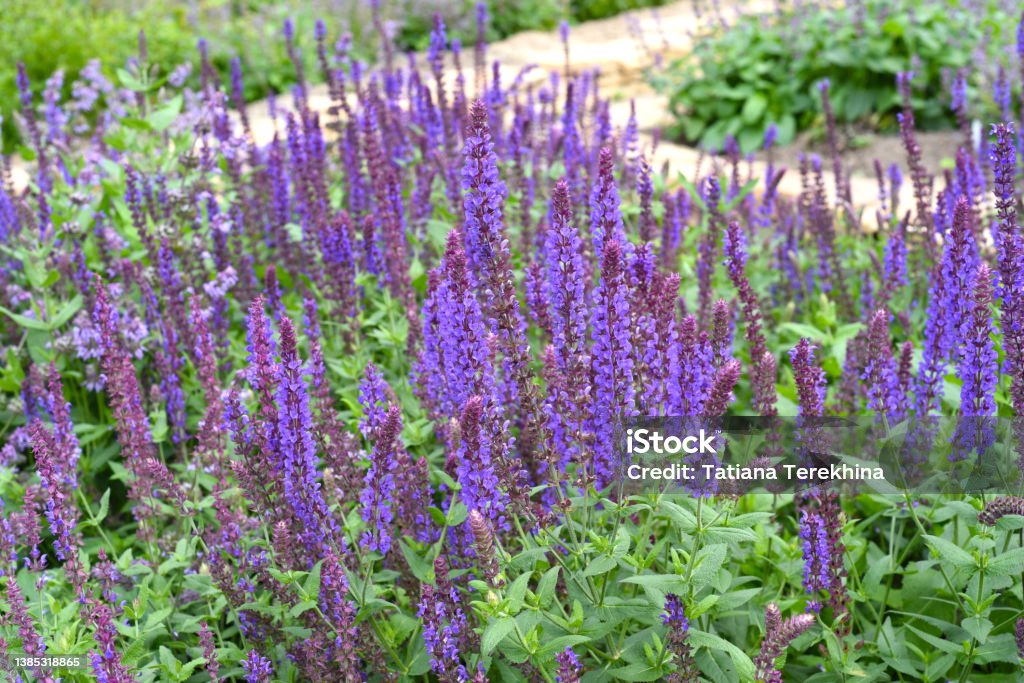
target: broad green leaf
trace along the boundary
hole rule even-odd
[[[547,570],[541,578],[537,585],[536,592],[541,607],[545,607],[549,606],[554,598],[560,567],[556,565]]]
[[[504,616],[490,622],[487,626],[481,639],[481,653],[485,656],[489,655],[506,636],[513,631],[515,625],[515,621],[512,617]]]
[[[977,570],[978,566],[974,558],[964,550],[955,544],[942,538],[932,535],[924,535],[925,541],[935,557],[944,563],[950,564],[959,570],[968,570],[972,573]]]
[[[307,611],[313,609],[318,605],[314,600],[304,600],[293,606],[289,611],[290,616],[297,617]]]
[[[162,132],[168,128],[177,117],[182,108],[183,99],[180,94],[170,100],[161,107],[154,110],[147,118],[150,127],[157,132]]]
[[[1024,569],[1024,548],[1015,548],[999,555],[988,564],[986,568],[986,573],[995,576],[1005,576],[1020,575]]]
[[[726,652],[729,656],[740,675],[741,680],[752,680],[754,675],[754,665],[748,655],[735,645],[714,634],[696,630],[691,630],[687,638],[692,646],[720,650]]]
[[[756,123],[760,120],[766,109],[768,104],[768,100],[762,93],[754,93],[744,104],[741,114],[743,122],[751,125]]]

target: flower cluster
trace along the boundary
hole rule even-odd
[[[757,415],[773,426],[797,412],[801,458],[827,451],[825,420],[863,417],[874,426],[866,451],[903,441],[907,466],[942,446],[941,476],[955,477],[1008,451],[996,439],[1001,418],[1013,417],[1014,448],[1024,455],[1024,249],[1020,223],[1022,139],[1014,123],[1017,76],[1003,65],[995,92],[1003,121],[984,133],[968,70],[950,74],[952,116],[961,127],[945,173],[931,175],[915,128],[911,73],[896,78],[905,166],[876,163],[877,210],[861,211],[858,178],[844,161],[837,119],[840,83],[820,87],[827,156],[799,155],[799,179],[780,166],[780,123],[764,132],[765,174],[731,136],[691,168],[662,170],[659,137],[644,133],[634,104],[621,122],[598,71],[572,67],[569,24],[559,26],[565,68],[511,72],[486,51],[493,6],[477,5],[471,66],[447,13],[428,28],[423,55],[399,53],[386,9],[376,0],[367,9],[379,42],[378,59],[318,21],[307,44],[300,22],[286,22],[281,48],[295,67],[295,87],[267,103],[269,121],[249,116],[240,61],[221,79],[203,40],[191,62],[158,72],[144,48],[128,66],[96,63],[33,85],[23,65],[14,73],[30,183],[16,186],[13,162],[0,156],[0,643],[34,656],[74,645],[101,681],[149,680],[157,666],[180,678],[340,681],[427,676],[443,681],[630,679],[695,681],[730,655],[737,670],[754,643],[715,647],[755,632],[756,613],[736,609],[735,595],[808,609],[787,619],[770,603],[755,673],[760,682],[782,681],[781,655],[819,619],[845,657],[860,633],[888,636],[916,586],[945,591],[907,536],[926,527],[914,506],[892,513],[893,531],[867,529],[892,505],[871,493],[851,500],[829,486],[801,492],[770,510],[738,500],[712,477],[686,484],[696,503],[630,496],[620,490],[623,429],[637,416],[676,416],[691,424]],[[947,675],[966,680],[983,652],[989,678],[1007,674],[1010,622],[976,615],[974,626],[991,622],[991,640],[954,657]],[[902,586],[874,592],[863,577],[889,549],[891,562],[917,562]],[[1020,613],[1021,599],[1001,578],[977,583],[979,609]],[[1024,512],[1022,498],[1000,495],[977,516],[982,526]],[[951,592],[929,606],[928,619],[964,619],[962,593]],[[773,436],[756,445],[745,469],[775,468],[781,445]],[[970,548],[999,571],[997,552],[1018,552],[1016,535]],[[894,676],[894,659],[869,643],[857,651],[884,676]],[[947,522],[963,533],[964,517],[944,510],[925,520],[936,539]],[[906,629],[904,653],[921,650],[922,632]],[[803,661],[785,675],[807,674]]]

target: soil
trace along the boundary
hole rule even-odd
[[[846,140],[841,155],[845,172],[852,175],[871,178],[875,177],[874,163],[877,159],[885,170],[892,164],[897,164],[905,176],[908,177],[907,158],[900,136],[896,134],[882,134],[866,133]],[[916,138],[920,146],[923,166],[931,173],[935,173],[952,162],[963,138],[958,130],[916,132]],[[824,169],[832,169],[831,156],[825,141],[812,139],[811,135],[805,133],[798,136],[794,142],[773,152],[776,163],[796,171],[799,167],[799,155],[811,153],[821,156]],[[756,157],[763,162],[765,155],[760,152]]]

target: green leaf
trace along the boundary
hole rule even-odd
[[[117,68],[116,73],[118,79],[124,87],[135,92],[143,92],[147,90],[147,86],[145,85],[137,78],[126,69],[122,68]]]
[[[170,100],[163,106],[153,111],[147,118],[149,126],[156,132],[162,132],[168,128],[172,124],[179,114],[182,108],[183,100],[182,95],[179,94]]]
[[[987,574],[995,576],[1008,576],[1020,574],[1024,563],[1024,548],[1017,548],[1001,554],[989,563],[985,570]]]
[[[537,653],[538,657],[543,659],[554,655],[563,651],[568,647],[574,647],[590,641],[589,637],[582,635],[568,635],[555,638],[544,644]]]
[[[489,623],[483,634],[481,641],[481,654],[488,656],[515,627],[515,620],[511,617],[503,616]]]
[[[830,338],[829,334],[811,325],[802,323],[789,322],[780,324],[779,328],[793,333],[798,337],[806,337],[814,341],[821,343],[829,342]]]
[[[560,567],[556,565],[545,572],[538,583],[536,591],[539,601],[541,607],[546,607],[550,605],[555,596],[555,591]]]
[[[177,670],[180,663],[166,646],[160,646],[159,651],[159,657],[161,665],[170,673],[175,673]]]
[[[55,314],[50,322],[51,329],[57,329],[63,325],[83,307],[83,298],[81,294],[78,294],[70,300]]]
[[[400,547],[406,562],[416,579],[423,583],[432,583],[434,579],[433,567],[431,563],[420,557],[412,547],[403,539],[400,543]]]
[[[310,600],[304,600],[293,606],[289,611],[290,616],[297,617],[307,611],[315,608],[317,605],[316,601]]]
[[[307,577],[303,586],[303,590],[306,598],[313,600],[318,599],[320,593],[321,577],[321,570],[323,559],[315,564]]]
[[[627,577],[621,580],[622,583],[630,583],[639,585],[648,588],[652,588],[663,593],[681,592],[685,587],[686,583],[684,577],[673,574],[649,574],[643,575]]]
[[[607,573],[616,567],[618,563],[616,559],[605,555],[597,558],[588,564],[586,568],[580,575],[586,577]]]
[[[505,596],[509,604],[509,612],[516,613],[522,609],[525,595],[528,587],[528,583],[531,575],[530,573],[525,573],[516,578],[508,589]]]
[[[723,543],[717,543],[702,548],[696,560],[691,579],[695,589],[710,583],[724,563],[727,555],[728,545]]]
[[[107,516],[109,509],[109,503],[111,490],[108,488],[104,493],[101,498],[99,509],[95,516],[96,523],[102,522]]]
[[[742,110],[741,115],[743,122],[749,125],[753,125],[759,121],[767,108],[768,100],[762,93],[754,93],[745,103]]]
[[[984,644],[987,640],[989,634],[993,628],[993,624],[989,619],[979,616],[974,616],[962,620],[961,625],[970,635],[978,641],[978,644]]]
[[[664,678],[661,669],[653,668],[648,664],[644,663],[636,663],[628,666],[607,671],[607,675],[617,680],[631,682],[654,681]]]
[[[466,520],[468,516],[468,509],[464,503],[457,503],[449,510],[446,524],[450,527],[456,527]]]
[[[924,535],[925,541],[931,550],[934,556],[942,562],[953,565],[958,570],[962,569],[971,571],[971,573],[977,570],[978,566],[975,560],[971,555],[961,548],[948,540],[932,535]]]
[[[0,311],[9,317],[22,328],[41,331],[48,331],[51,329],[50,324],[43,321],[14,312],[4,307],[0,306]]]
[[[690,644],[695,647],[703,647],[726,652],[729,656],[740,675],[740,680],[752,680],[755,672],[753,663],[747,654],[735,645],[713,634],[696,630],[690,630],[688,637]]]

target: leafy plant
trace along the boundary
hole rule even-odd
[[[976,7],[928,0],[868,0],[837,6],[813,3],[800,5],[772,15],[744,15],[726,29],[715,24],[696,37],[692,52],[653,77],[656,87],[669,94],[671,109],[677,120],[673,132],[683,140],[715,150],[721,149],[727,136],[735,136],[744,152],[758,148],[770,123],[777,125],[779,144],[789,144],[797,133],[822,122],[821,109],[815,86],[827,78],[831,84],[831,102],[839,123],[866,125],[874,130],[893,131],[901,100],[893,85],[900,71],[915,72],[914,106],[917,123],[925,129],[947,126],[955,122],[946,94],[952,72],[971,65],[977,45],[991,60],[1000,58],[995,46],[1007,41],[1014,17],[1008,16],[997,2],[983,2],[980,12]]]

